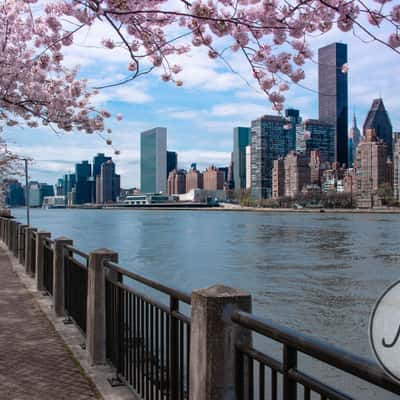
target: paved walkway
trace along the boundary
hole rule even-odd
[[[64,343],[32,297],[12,269],[10,261],[5,251],[0,248],[0,400],[86,400],[99,398],[93,385],[84,375]]]

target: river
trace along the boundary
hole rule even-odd
[[[207,211],[103,210],[80,210],[76,209],[48,210],[33,209],[31,213],[31,225],[52,232],[53,237],[66,236],[74,239],[74,245],[85,251],[106,247],[118,252],[122,266],[167,284],[186,290],[204,287],[217,283],[233,286],[249,291],[254,297],[254,313],[364,356],[373,358],[368,341],[368,322],[371,309],[379,296],[389,284],[400,278],[400,215],[392,214],[267,213]],[[342,388],[363,392],[362,399],[391,399],[395,397],[363,389],[353,377],[345,377],[335,381]],[[26,211],[19,209],[12,211],[19,220],[24,221]],[[336,372],[322,372],[332,377],[337,377]]]

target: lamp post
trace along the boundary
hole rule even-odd
[[[27,225],[30,225],[30,212],[29,197],[28,178],[28,159],[26,158],[24,158],[25,168],[25,191],[26,211],[26,215]]]

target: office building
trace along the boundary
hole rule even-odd
[[[319,85],[318,91],[319,95],[319,119],[324,122],[334,126],[335,134],[335,155],[334,160],[342,165],[348,163],[348,84],[347,71],[343,67],[347,62],[347,45],[342,43],[333,43],[318,50],[318,61],[319,69],[318,73]]]
[[[100,174],[96,179],[96,191],[99,198],[99,203],[111,203],[115,202],[120,193],[120,177],[115,172],[115,163],[111,160],[109,160],[101,165]]]
[[[310,184],[310,172],[309,161],[306,155],[303,154],[303,153],[291,152],[284,158],[284,189],[285,196],[290,197],[294,197],[299,194],[302,190],[304,186]]]
[[[41,200],[41,195],[40,186],[39,182],[31,181],[33,182],[29,182],[28,186],[29,196],[29,206],[32,207],[39,207],[42,205]]]
[[[186,172],[183,170],[177,170],[175,169],[169,173],[168,180],[167,185],[168,183],[168,195],[178,194],[182,194],[186,192]]]
[[[167,170],[167,152],[166,148],[167,142],[167,128],[158,127],[141,133],[141,189],[142,193],[155,193],[166,192]]]
[[[368,208],[378,204],[378,200],[376,196],[378,189],[386,182],[387,154],[387,144],[383,141],[377,139],[376,131],[373,129],[367,129],[365,132],[365,137],[359,144],[357,148],[356,166],[357,172],[357,190],[358,194],[357,205],[360,207],[366,207]]]
[[[176,152],[168,151],[167,152],[167,177],[168,177],[170,172],[178,168],[178,157]]]
[[[112,158],[108,156],[104,156],[106,155],[103,153],[98,153],[93,159],[93,168],[92,175],[95,179],[101,172],[101,165],[111,160]]]
[[[251,130],[251,193],[253,197],[257,199],[268,198],[272,197],[272,177],[273,161],[285,156],[287,151],[287,131],[284,127],[287,121],[283,118],[278,116],[272,116],[266,115],[256,120],[252,121]]]
[[[233,131],[233,141],[234,145],[233,152],[233,177],[234,185],[235,189],[241,190],[246,188],[246,148],[250,143],[250,128],[246,127],[236,127]]]
[[[246,147],[246,190],[251,188],[251,145],[247,146]]]
[[[2,183],[2,187],[5,194],[5,201],[8,206],[12,207],[25,206],[25,193],[24,189],[19,181],[15,179],[4,179]]]
[[[365,136],[367,129],[374,129],[376,133],[377,140],[383,140],[387,145],[388,156],[392,158],[392,140],[393,131],[390,119],[384,105],[382,98],[377,98],[379,99],[374,99],[363,126],[363,131]]]
[[[394,199],[398,202],[400,202],[400,133],[395,133],[394,135],[393,150],[393,189]]]
[[[305,141],[306,153],[309,157],[312,150],[319,150],[319,154],[321,162],[326,162],[333,163],[335,160],[335,128],[331,125],[319,120],[309,119],[304,122],[302,128],[304,130],[306,137],[307,137]],[[347,140],[346,143],[347,146]]]
[[[212,165],[203,172],[203,186],[204,190],[223,190],[224,188],[224,184],[225,180],[224,176],[224,172]]]
[[[361,139],[361,133],[358,127],[357,128],[357,123],[355,113],[353,116],[353,122],[352,126],[349,131],[348,140],[348,144],[349,162],[348,164],[350,168],[354,165],[354,161],[356,157],[356,150],[359,143]]]
[[[90,203],[92,200],[92,185],[89,179],[90,179],[92,170],[91,165],[87,160],[75,165],[76,184],[75,185],[75,193],[76,199],[75,197],[76,204],[81,204]]]
[[[203,174],[197,170],[196,165],[197,164],[192,164],[191,169],[187,172],[186,177],[186,192],[188,192],[194,189],[203,189]]]
[[[295,109],[286,109],[285,112],[286,119],[288,120],[287,133],[287,152],[294,151],[296,150],[296,144],[297,134],[296,127],[301,123],[301,119],[300,115],[299,110]]]
[[[320,154],[319,150],[312,150],[310,153],[309,161],[310,175],[310,184],[315,185],[320,185],[321,181],[321,165]]]
[[[64,179],[61,178],[57,180],[56,189],[56,195],[59,196],[64,196],[64,190],[65,192],[64,185]]]

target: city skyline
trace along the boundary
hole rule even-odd
[[[121,150],[121,155],[115,158],[120,167],[123,187],[139,186],[140,132],[155,126],[166,126],[169,131],[169,147],[180,153],[179,167],[188,167],[195,160],[201,170],[211,164],[228,165],[232,146],[232,128],[236,126],[249,126],[250,121],[271,112],[271,107],[266,97],[249,88],[237,75],[230,73],[220,66],[206,66],[202,59],[201,51],[196,50],[188,61],[195,62],[199,73],[183,75],[185,86],[179,89],[160,83],[153,77],[105,91],[99,96],[102,104],[115,113],[121,111],[124,116],[123,122],[111,124],[115,132],[111,137],[116,147]],[[392,60],[395,56],[389,50],[375,44],[364,45],[358,39],[345,39],[348,45],[349,71],[349,120],[355,110],[359,124],[363,124],[372,100],[381,94],[395,130],[400,130],[400,101],[391,88],[400,85],[400,78],[395,73]],[[31,167],[32,179],[55,182],[61,171],[72,170],[75,163],[90,156],[94,152],[107,152],[107,145],[95,136],[79,134],[57,135],[41,128],[37,130],[14,128],[8,130],[5,136],[11,150],[33,157],[35,161]],[[303,118],[318,118],[317,94],[294,86],[287,96],[286,107],[300,108]],[[316,89],[318,66],[310,61],[305,67],[307,77],[304,86]],[[312,41],[315,59],[317,55],[317,49],[342,37],[333,31],[322,40],[318,39]],[[110,60],[104,60],[107,73],[102,74],[103,78],[119,71],[107,64]],[[84,57],[83,70],[89,71],[94,68],[90,60]],[[375,51],[379,51],[380,57],[376,60],[372,56]],[[235,65],[237,70],[243,71],[243,65]]]

